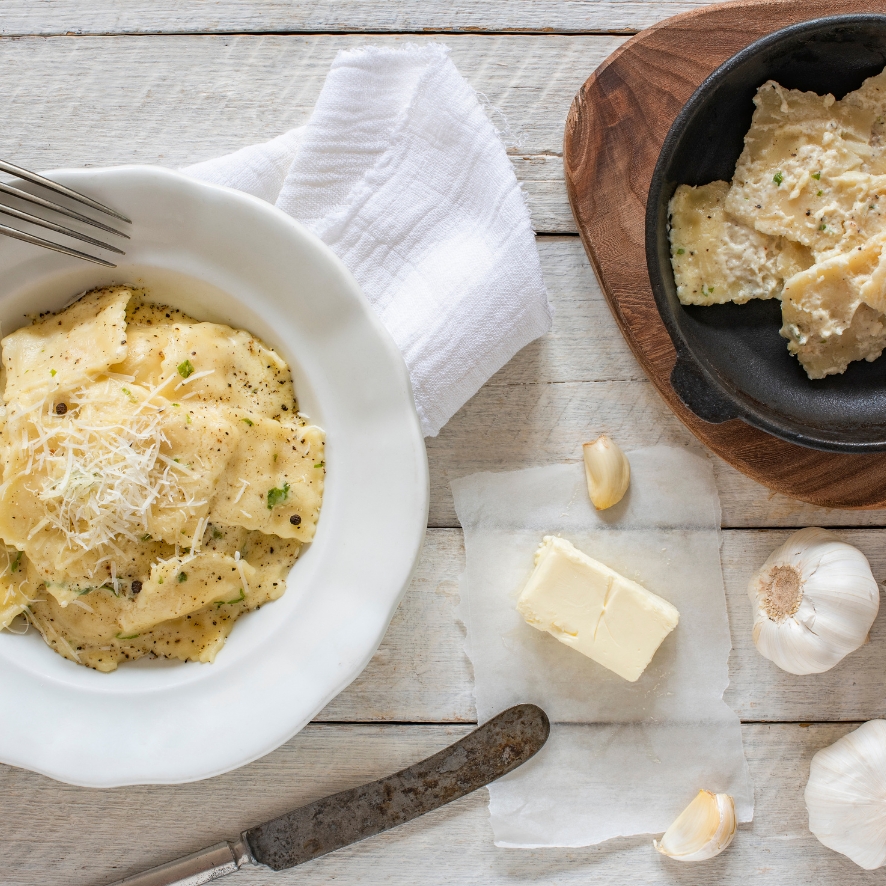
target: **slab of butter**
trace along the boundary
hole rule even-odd
[[[547,535],[536,553],[535,568],[517,603],[517,609],[531,626],[544,631],[631,682],[635,682],[641,675],[664,639],[678,624],[679,612],[673,605],[580,551],[564,539]]]

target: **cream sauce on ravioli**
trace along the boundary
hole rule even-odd
[[[190,661],[212,662],[239,616],[279,597],[303,543],[312,541],[319,515],[325,477],[324,434],[299,413],[289,367],[275,351],[246,331],[194,320],[178,310],[145,301],[145,293],[124,285],[89,292],[61,313],[44,315],[1,340],[5,404],[0,421],[0,539],[5,543],[0,558],[0,629],[8,628],[19,615],[29,620],[53,649],[72,661],[107,672],[121,662],[151,655]]]
[[[732,181],[678,187],[669,205],[671,260],[681,304],[704,305],[779,297],[782,309],[781,333],[811,380],[844,372],[851,361],[878,359],[886,345],[886,74],[882,72],[839,101],[833,96],[787,89],[772,80],[761,85],[754,98],[755,110]]]

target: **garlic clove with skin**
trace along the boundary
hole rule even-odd
[[[748,583],[748,594],[754,606],[753,640],[761,654],[789,673],[800,675],[825,672],[864,643],[879,609],[879,588],[863,553],[821,528],[807,528],[795,533],[780,547],[773,552]]]
[[[683,861],[699,861],[713,858],[730,845],[736,832],[736,819],[733,799],[730,795],[701,790],[665,832],[660,841],[653,841],[653,846],[664,855]]]
[[[861,867],[870,870],[886,864],[886,720],[872,720],[844,736],[832,745],[817,752],[812,760],[805,795],[810,830],[823,845],[846,856]]]
[[[607,435],[601,435],[595,442],[583,444],[583,455],[588,489],[591,500],[597,510],[603,510],[613,506],[622,500],[628,488],[630,480],[630,466],[627,458],[621,449]]]

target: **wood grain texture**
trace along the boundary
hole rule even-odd
[[[0,41],[0,81],[6,115],[16,123],[0,130],[0,154],[36,168],[142,162],[178,166],[233,150],[306,122],[336,51],[371,42],[397,45],[420,38],[360,35],[231,37],[209,36],[21,39]],[[650,445],[660,440],[689,441],[689,435],[655,396],[613,322],[581,247],[574,238],[544,238],[539,242],[543,267],[556,309],[554,332],[524,349],[456,417],[437,440],[430,441],[432,481],[431,526],[457,526],[449,489],[450,478],[476,470],[500,470],[579,458],[579,445],[605,421],[611,431],[628,434],[632,446]],[[459,69],[486,98],[490,111],[510,140],[515,170],[526,187],[530,209],[540,232],[574,228],[563,185],[559,146],[568,104],[588,70],[625,42],[617,37],[480,37],[446,36]],[[725,526],[798,525],[803,522],[870,525],[882,518],[802,507],[755,484],[722,463],[717,466]],[[600,382],[635,382],[639,389],[595,385]],[[496,389],[501,383],[514,387],[507,393]],[[480,437],[486,442],[481,449],[471,444]]]
[[[493,122],[499,128],[526,194],[534,227],[544,233],[577,233],[566,196],[561,159],[562,130],[571,99],[589,71],[625,41],[618,37],[486,36],[481,38],[449,33],[443,36],[354,35],[101,37],[0,39],[0,89],[3,93],[5,118],[15,123],[0,130],[0,154],[35,169],[143,163],[177,167],[224,154],[267,139],[307,121],[336,52],[369,43],[392,46],[431,41],[446,42],[460,71],[479,93]]]
[[[475,722],[472,667],[464,652],[465,630],[455,615],[459,576],[465,565],[461,530],[430,530],[418,571],[376,655],[360,677],[317,717],[322,722],[392,721],[397,722]],[[883,676],[886,672],[886,606],[872,628],[870,642],[824,674],[801,677],[785,673],[758,653],[752,641],[752,611],[746,588],[751,575],[790,533],[784,530],[748,531],[735,530],[723,532],[722,559],[733,650],[729,662],[730,684],[725,696],[727,702],[745,721],[858,721],[884,716]],[[841,531],[841,538],[865,552],[877,581],[886,581],[886,557],[881,530]]]
[[[628,883],[682,886],[783,886],[787,884],[834,884],[864,886],[882,883],[882,871],[866,872],[820,844],[808,831],[803,795],[811,755],[853,729],[849,725],[781,725],[743,726],[744,744],[756,793],[755,822],[741,826],[731,847],[716,859],[700,864],[680,864],[655,853],[649,837],[622,838],[588,849],[506,850],[493,846],[484,789],[413,822],[300,867],[271,875],[266,869],[244,869],[229,883],[244,886],[306,886],[335,883],[375,886],[531,884],[550,886],[623,886]],[[433,753],[465,734],[468,726],[313,726],[268,756],[233,773],[190,785],[137,787],[102,791],[62,786],[43,777],[0,766],[0,794],[3,798],[3,886],[97,886],[235,835],[240,830],[321,796],[375,779]]]
[[[466,630],[456,617],[459,575],[465,564],[461,530],[430,530],[427,535],[417,570],[379,648],[364,671],[316,717],[319,722],[476,722],[476,709],[473,696],[473,670],[463,648]]]
[[[886,454],[845,455],[819,452],[782,441],[737,420],[715,425],[700,420],[683,405],[669,384],[676,355],[655,306],[645,265],[644,220],[646,196],[659,149],[674,118],[700,82],[721,63],[754,40],[790,23],[839,12],[884,11],[886,4],[867,0],[755,0],[710,7],[661,23],[627,42],[591,76],[576,96],[567,119],[564,148],[567,189],[582,237],[615,315],[639,362],[673,411],[699,439],[736,468],[773,489],[815,504],[843,507],[879,507],[886,503]]]
[[[368,44],[392,47],[440,41],[450,48],[452,59],[471,86],[478,91],[512,156],[561,156],[564,122],[573,96],[591,70],[626,41],[618,36],[412,35],[295,35],[0,38],[0,89],[3,93],[5,119],[16,122],[0,131],[0,156],[14,157],[33,168],[151,163],[174,167],[205,160],[275,136],[307,121],[336,53]],[[564,200],[557,211],[569,209]]]
[[[581,459],[581,444],[605,431],[629,449],[657,444],[698,445],[644,376],[619,330],[577,237],[543,237],[538,239],[539,253],[554,312],[552,331],[523,349],[458,412],[437,437],[427,441],[431,482],[430,526],[458,526],[449,485],[452,479],[478,471],[502,471]],[[838,510],[813,506],[772,492],[718,458],[713,458],[725,527],[884,525],[886,514],[881,510]]]
[[[392,45],[435,39],[447,43],[462,74],[484,95],[525,190],[536,230],[547,234],[576,232],[563,181],[560,142],[569,103],[589,72],[625,41],[618,36],[551,36],[552,31],[630,31],[699,4],[693,0],[470,0],[466,3],[364,0],[156,0],[3,0],[0,34],[184,33],[180,36],[0,39],[0,74],[6,125],[0,132],[0,154],[41,168],[138,162],[178,166],[231,151],[306,121],[336,51],[368,43]],[[267,757],[235,772],[197,784],[95,791],[66,786],[29,772],[0,766],[0,803],[4,836],[3,886],[96,886],[216,841],[303,802],[370,780],[422,758],[465,734],[475,717],[471,672],[454,606],[464,553],[459,529],[430,530],[417,574],[376,655],[363,674],[319,715],[321,720]],[[493,847],[484,791],[411,824],[288,873],[242,872],[233,881],[247,886],[327,883],[368,884],[684,884],[688,886],[803,883],[872,884],[881,880],[821,846],[808,832],[802,794],[811,755],[852,728],[846,723],[807,727],[788,724],[744,726],[745,746],[756,785],[757,819],[718,860],[700,866],[671,864],[652,851],[647,838],[614,841],[586,850],[511,851]],[[610,428],[630,447],[662,442],[695,444],[646,379],[617,328],[577,237],[541,237],[539,253],[556,312],[553,332],[524,349],[488,383],[429,446],[432,480],[432,522],[456,526],[448,480],[467,473],[577,460],[586,435]],[[878,621],[870,644],[821,678],[789,678],[759,656],[750,641],[746,575],[788,533],[782,530],[724,532],[723,560],[734,647],[727,700],[748,720],[864,719],[880,715],[886,643]],[[884,513],[829,511],[772,494],[720,460],[714,460],[726,526],[884,525]],[[870,556],[878,579],[886,577],[876,530],[845,533]],[[539,30],[526,37],[447,33],[443,36],[352,33],[422,30]],[[340,31],[243,36],[241,31]]]
[[[131,0],[4,0],[0,33],[5,35],[182,33],[255,32],[376,32],[467,31],[478,34],[486,32],[634,32],[667,16],[702,6],[703,0],[495,0],[464,2],[451,0],[400,0],[396,3],[382,3],[377,0],[315,0],[309,3],[290,0],[159,0],[149,3]]]

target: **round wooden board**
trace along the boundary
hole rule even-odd
[[[673,120],[700,83],[723,62],[761,36],[793,23],[838,13],[886,12],[886,2],[851,0],[737,0],[676,16],[636,35],[607,59],[584,84],[572,103],[565,127],[564,164],[569,198],[585,248],[614,315],[637,359],[672,410],[706,446],[739,470],[775,491],[818,505],[843,508],[874,508],[886,505],[886,453],[856,455],[821,452],[785,442],[736,420],[714,425],[700,420],[683,405],[669,384],[675,351],[655,306],[645,261],[644,218],[647,192],[660,148]]]

